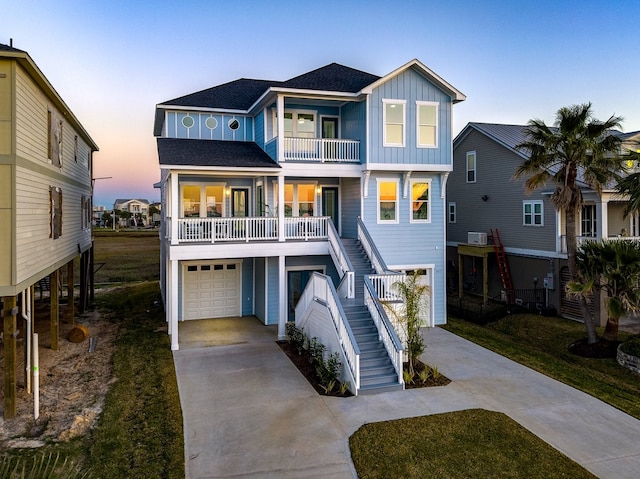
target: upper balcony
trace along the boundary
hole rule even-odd
[[[360,163],[360,142],[356,140],[319,138],[300,138],[286,137],[284,140],[284,161],[318,162],[322,163],[329,162],[333,162]]]

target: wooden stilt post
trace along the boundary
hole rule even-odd
[[[74,301],[75,297],[74,288],[74,261],[72,260],[67,263],[67,322],[70,324],[74,324],[75,316],[75,310],[74,312],[75,305]]]
[[[56,270],[50,274],[50,320],[51,342],[51,349],[55,350],[59,350],[59,282],[59,270]]]
[[[2,308],[4,339],[4,419],[10,419],[16,416],[17,410],[16,404],[17,396],[17,370],[17,321],[16,317],[17,313],[17,297],[3,297],[3,310]]]
[[[95,280],[95,272],[94,274],[95,269],[94,264],[95,266],[94,257],[94,242],[93,239],[90,250],[89,269],[89,299],[90,303],[93,303],[95,298],[95,288],[94,284]]]

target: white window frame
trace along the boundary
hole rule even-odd
[[[298,193],[298,187],[301,185],[313,185],[314,193],[313,212],[313,216],[319,216],[319,208],[321,208],[321,204],[318,200],[318,182],[316,181],[294,180],[296,181],[286,181],[284,185],[293,185],[292,215],[291,217],[302,217],[299,215],[293,215],[294,211],[299,213],[301,202]],[[274,181],[273,196],[273,202],[277,211],[279,206],[278,203],[278,184]]]
[[[439,103],[431,101],[416,101],[416,136],[417,148],[438,148],[439,123]],[[424,144],[420,143],[420,126],[433,126],[435,129],[434,140],[434,144]],[[428,123],[421,122],[420,113],[420,106],[431,106],[435,107],[435,124],[432,125]]]
[[[477,154],[475,150],[466,152],[465,160],[466,176],[466,183],[477,183]],[[469,169],[469,157],[473,155],[474,161],[473,169]],[[474,178],[471,182],[469,179],[469,172],[473,171]]]
[[[596,238],[598,234],[597,223],[597,209],[595,204],[587,203],[582,205],[580,212],[580,236],[590,238]],[[585,235],[585,222],[588,222],[591,229],[591,235]],[[591,218],[585,218],[584,211],[585,213],[585,209],[591,210],[592,214]]]
[[[213,186],[223,187],[223,196],[220,202],[222,209],[221,216],[226,218],[228,189],[227,183],[223,182],[199,183],[201,182],[181,182],[179,185],[179,201],[180,207],[179,214],[180,218],[184,218],[184,200],[183,187],[188,186],[195,186],[200,188],[200,197],[199,218],[207,218],[207,206],[206,187]]]
[[[377,184],[376,189],[377,193],[376,197],[377,219],[377,224],[399,224],[399,214],[400,192],[400,183],[399,179],[395,178],[377,178]],[[380,194],[380,187],[382,183],[395,183],[396,189],[395,214],[395,219],[382,219],[380,216],[381,205]]]
[[[544,205],[543,201],[539,200],[523,200],[523,210],[522,208],[523,216],[522,220],[523,226],[530,227],[540,227],[544,226]],[[540,204],[540,213],[535,213],[535,206]],[[526,207],[527,205],[531,206],[531,212],[527,214],[526,211]],[[536,224],[535,220],[536,216],[540,216],[540,223]],[[529,214],[531,217],[531,223],[527,223],[526,219]]]
[[[449,202],[447,216],[448,214],[448,222],[453,224],[457,222],[457,207],[456,202]]]
[[[313,138],[318,138],[318,124],[319,126],[318,117],[318,113],[316,110],[296,109],[285,109],[283,114],[292,113],[292,125],[293,123],[292,135],[290,136],[285,135],[285,137],[300,138],[297,134],[297,115],[299,114],[312,115],[313,117],[314,127]],[[272,138],[277,137],[278,133],[278,128],[277,109],[274,108],[272,111],[272,118],[273,134]],[[301,137],[304,138],[309,138],[307,137]]]
[[[432,200],[431,195],[432,191],[431,186],[432,179],[427,179],[413,178],[410,180],[409,191],[410,196],[409,207],[409,217],[410,223],[431,223],[431,208]],[[414,219],[413,214],[413,205],[414,201],[413,196],[413,185],[417,183],[425,183],[428,185],[427,214],[427,219]]]
[[[406,100],[390,99],[382,99],[383,107],[383,147],[404,147],[406,142]],[[386,116],[387,105],[391,104],[402,105],[402,143],[391,143],[387,141],[387,121]]]

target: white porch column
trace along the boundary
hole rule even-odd
[[[178,273],[178,261],[172,260],[170,263],[168,283],[169,313],[170,328],[171,334],[171,350],[179,350],[178,325],[178,291],[180,287]]]
[[[601,239],[605,239],[609,237],[608,230],[608,199],[601,199],[596,205],[597,212],[596,213],[597,233],[597,237]]]
[[[170,182],[167,194],[167,198],[170,204],[171,230],[171,245],[178,245],[178,229],[179,207],[180,200],[179,197],[179,192],[178,177],[177,173],[172,173],[170,176]]]
[[[285,193],[284,176],[280,175],[278,178],[278,235],[278,239],[281,243],[285,241],[285,220],[284,222],[285,214],[285,207],[284,203]]]
[[[285,143],[284,138],[284,113],[285,109],[284,102],[284,96],[278,93],[276,105],[277,123],[277,150],[278,163],[283,162],[285,157],[284,152]]]
[[[286,282],[285,261],[285,256],[281,255],[278,258],[278,301],[278,339],[283,341],[286,337],[286,331],[285,327],[287,319]]]

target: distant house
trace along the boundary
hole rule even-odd
[[[116,199],[114,203],[114,209],[130,213],[130,218],[125,219],[120,218],[120,226],[145,226],[151,223],[151,219],[149,216],[149,201],[145,199]]]
[[[161,175],[162,213],[161,284],[173,350],[179,348],[179,321],[253,315],[266,324],[278,325],[278,337],[284,338],[287,321],[294,321],[341,355],[346,377],[354,391],[402,385],[401,349],[397,335],[380,303],[380,299],[395,300],[391,284],[414,272],[431,288],[424,324],[433,325],[446,323],[445,278],[445,185],[452,168],[452,107],[466,96],[415,59],[382,77],[334,63],[283,81],[240,79],[156,105],[155,126]]]
[[[505,293],[490,236],[497,230],[508,260],[513,286],[516,290],[537,288],[562,315],[569,317],[581,317],[577,302],[565,296],[565,286],[569,279],[566,256],[564,213],[556,210],[550,199],[554,185],[526,194],[523,179],[513,180],[516,169],[528,158],[527,153],[516,148],[525,138],[525,125],[470,123],[454,139],[454,169],[449,178],[447,192],[447,252],[450,289],[458,289],[460,284],[465,289],[479,294],[483,292],[482,280],[485,274],[488,280],[488,297],[504,298]],[[584,203],[580,213],[577,234],[579,238],[616,238],[622,235],[640,238],[640,219],[637,214],[625,218],[623,212],[626,202],[611,188],[598,194],[582,180]],[[640,132],[625,134],[614,132],[623,135],[629,146],[640,137]],[[478,238],[484,239],[484,233],[489,238],[488,245],[479,244]],[[630,172],[639,167],[630,164]]]
[[[4,316],[5,418],[15,414],[15,340],[16,318],[17,312],[30,318],[30,301],[36,284],[51,284],[52,347],[57,350],[58,295],[54,293],[61,281],[61,269],[66,270],[68,283],[73,284],[74,261],[80,259],[81,308],[86,302],[91,269],[92,155],[99,148],[27,52],[0,43],[0,225],[0,294]]]

